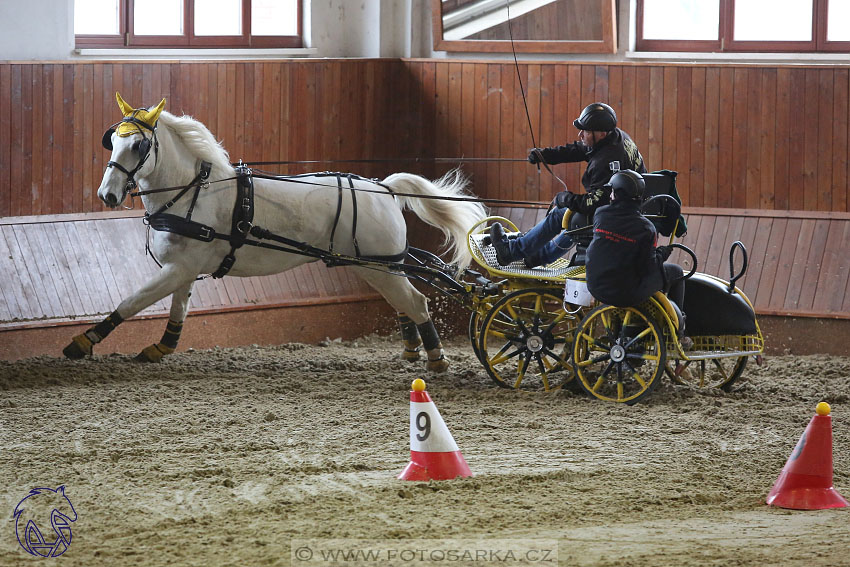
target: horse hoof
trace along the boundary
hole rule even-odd
[[[411,362],[415,362],[420,360],[421,354],[418,349],[414,350],[405,349],[401,355],[401,359],[405,361]]]
[[[442,373],[446,372],[449,366],[449,361],[444,357],[434,360],[428,360],[426,364],[426,370],[431,372],[438,373]]]
[[[136,356],[135,360],[139,362],[159,363],[165,355],[170,354],[175,351],[173,348],[167,347],[161,344],[152,344],[144,349]]]
[[[63,353],[67,358],[77,360],[93,354],[93,344],[89,338],[85,334],[81,334],[74,337],[69,345],[63,349]]]

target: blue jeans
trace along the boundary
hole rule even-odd
[[[537,266],[547,264],[563,256],[574,245],[571,237],[563,231],[562,224],[563,218],[568,209],[564,208],[554,208],[547,216],[524,235],[508,241],[512,257],[517,259],[521,258],[525,259],[526,264],[530,266]]]

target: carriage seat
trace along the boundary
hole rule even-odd
[[[485,239],[489,239],[489,235],[481,233],[469,235],[469,248],[476,262],[490,273],[501,277],[512,278],[526,278],[542,280],[563,282],[567,279],[584,279],[585,266],[574,266],[570,265],[569,257],[560,258],[549,264],[529,269],[521,259],[506,266],[499,265],[496,256],[495,250],[491,244],[484,244]],[[508,233],[508,237],[519,233]]]

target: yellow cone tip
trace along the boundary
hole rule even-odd
[[[425,390],[426,389],[426,385],[425,381],[419,378],[416,378],[412,383],[411,387],[413,391],[420,392]]]
[[[825,402],[819,402],[816,407],[816,414],[820,416],[825,416],[830,414],[831,408],[829,404]]]

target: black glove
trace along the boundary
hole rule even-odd
[[[556,207],[561,208],[568,207],[571,199],[572,193],[568,191],[562,191],[557,193],[554,199],[554,203]]]
[[[527,160],[532,164],[537,164],[541,162],[541,156],[539,148],[534,148],[530,150]]]
[[[674,247],[665,245],[666,246],[658,246],[656,249],[662,261],[666,261],[672,253]]]

